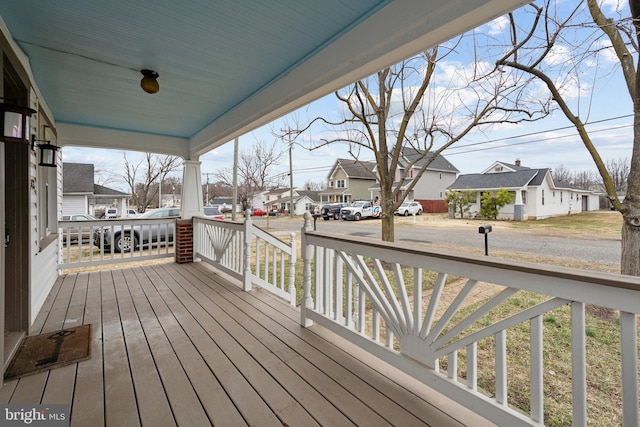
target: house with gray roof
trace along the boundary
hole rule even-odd
[[[319,204],[319,192],[317,191],[295,189],[293,195],[293,211],[294,215],[302,215],[306,212],[310,212],[313,213],[315,209]],[[269,211],[288,212],[291,207],[291,200],[290,193],[288,192],[277,199],[270,201],[268,204]]]
[[[88,214],[95,215],[96,208],[103,207],[114,207],[118,208],[118,216],[122,216],[122,206],[127,207],[127,202],[131,195],[105,186],[94,184],[94,164],[70,163],[63,163],[63,179],[62,216],[69,216],[79,214]]]
[[[320,204],[335,202],[344,202],[349,203],[356,200],[371,200],[373,197],[369,188],[376,183],[375,169],[376,163],[374,162],[349,159],[337,159],[327,175],[328,187],[319,193],[320,200]]]
[[[448,209],[444,197],[447,188],[456,180],[459,170],[442,155],[429,152],[425,154],[409,147],[405,147],[402,152],[398,167],[395,175],[394,190],[397,185],[401,185],[401,191],[397,197],[407,201],[415,201],[421,203],[423,212],[430,213],[446,213]],[[369,188],[373,198],[380,195],[380,184],[376,183]],[[407,190],[416,178],[418,173],[429,161],[429,163],[411,191]],[[405,176],[404,181],[400,182],[401,176]]]
[[[486,191],[496,191],[503,188],[515,193],[515,202],[500,209],[499,218],[503,219],[526,220],[542,219],[557,216],[599,209],[599,197],[595,192],[571,188],[567,183],[554,182],[550,168],[535,169],[523,166],[520,160],[516,160],[515,164],[497,161],[480,173],[461,175],[447,188],[451,190],[466,191],[472,191],[476,193],[475,203],[470,206],[470,213],[472,217],[480,211],[480,195]]]

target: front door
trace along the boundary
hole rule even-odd
[[[30,198],[31,144],[0,142],[0,231],[3,239],[0,251],[0,263],[2,267],[0,271],[0,323],[3,333],[0,339],[0,352],[3,356],[3,372],[22,338],[28,331],[30,323],[29,307],[30,262],[31,247],[30,228],[31,221]],[[28,78],[25,73],[16,71],[8,55],[4,52],[1,69],[3,77],[3,82],[0,94],[5,100],[9,100],[18,105],[28,105],[29,94],[26,85]]]
[[[30,148],[28,144],[3,143],[3,173],[2,180],[4,227],[5,241],[2,246],[4,267],[2,276],[4,281],[3,303],[4,311],[3,322],[4,338],[4,369],[23,336],[28,332],[29,322],[30,245],[29,230],[30,219],[28,210],[29,204],[29,178]]]

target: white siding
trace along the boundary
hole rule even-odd
[[[414,188],[414,193],[413,198],[419,200],[443,200],[446,190],[456,179],[456,173],[444,172],[426,170]]]
[[[62,212],[62,152],[58,150],[56,156],[57,168],[46,168],[37,166],[36,151],[31,157],[31,177],[33,185],[30,194],[30,216],[31,222],[30,237],[30,281],[29,285],[30,322],[33,323],[58,276],[58,242],[47,237],[57,232],[57,220]],[[55,144],[55,135],[51,129],[47,129],[45,136]],[[37,126],[42,126],[43,122],[36,120],[31,121],[35,128],[31,132],[36,133]],[[44,181],[49,181],[49,197],[47,198],[45,193],[47,189]],[[42,248],[43,242],[49,242],[46,246]],[[36,98],[32,90],[32,99]],[[50,212],[47,219],[46,212]],[[49,206],[44,203],[48,200]]]
[[[86,195],[65,195],[62,199],[62,215],[88,214],[88,203]]]
[[[58,276],[58,241],[53,241],[45,248],[37,253],[31,260],[31,269],[30,310],[30,321],[32,325],[36,317],[43,305]]]

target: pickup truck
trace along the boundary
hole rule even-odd
[[[341,209],[341,218],[344,220],[355,220],[357,221],[363,218],[380,218],[382,211],[380,205],[375,205],[370,201],[355,201],[350,205]]]
[[[324,220],[328,220],[332,218],[336,220],[340,219],[341,209],[349,205],[346,203],[333,203],[327,204],[322,206],[320,213]]]

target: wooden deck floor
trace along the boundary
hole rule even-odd
[[[298,325],[298,311],[263,291],[242,292],[234,283],[203,264],[165,264],[68,275],[58,279],[30,334],[54,331],[61,328],[91,323],[94,329],[92,358],[80,363],[7,382],[0,390],[0,403],[71,404],[71,424],[75,426],[162,426],[253,425],[257,426],[430,425],[478,425],[484,423],[473,414],[317,326],[305,330]]]

